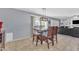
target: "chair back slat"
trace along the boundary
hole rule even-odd
[[[58,27],[56,26],[54,26],[52,27],[53,31],[53,35],[56,35],[58,31]]]
[[[48,27],[48,36],[52,37],[52,34],[53,30],[52,32],[52,27]]]

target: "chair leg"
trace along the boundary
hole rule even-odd
[[[43,43],[41,39],[41,41],[41,46]]]
[[[41,35],[41,46],[43,43],[43,39]]]
[[[33,36],[33,43],[34,41],[34,34]]]
[[[57,33],[56,35],[56,44],[57,42]]]
[[[48,48],[49,50],[49,43],[47,38],[46,40]]]
[[[37,35],[36,42],[36,47],[38,44],[38,37]]]
[[[54,45],[54,41],[52,37],[51,41],[52,39],[52,47]]]

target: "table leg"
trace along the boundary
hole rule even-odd
[[[42,33],[41,34],[41,46],[43,44],[43,40]]]

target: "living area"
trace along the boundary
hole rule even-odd
[[[78,21],[79,17],[78,13],[79,11],[78,11],[79,9],[77,8],[0,8],[0,29],[1,27],[0,32],[1,32],[0,36],[1,36],[0,40],[1,50],[4,51],[66,51],[79,50],[79,29],[78,31],[79,23],[79,19]],[[73,10],[73,14],[72,12]]]

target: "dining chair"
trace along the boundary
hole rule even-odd
[[[41,35],[41,33],[36,29],[34,29],[33,34],[33,43],[36,39],[36,47],[39,39],[40,41]]]
[[[53,35],[52,31],[53,33],[52,27],[48,27],[48,31],[43,33],[42,36],[43,42],[44,40],[47,44],[49,50],[49,40],[53,41],[52,42],[52,47],[54,44]]]
[[[57,42],[57,36],[58,30],[58,26],[54,26],[52,27],[48,27],[48,31],[42,34],[42,39],[47,42],[48,47],[49,49],[49,41],[48,43],[49,39],[52,43],[52,47],[54,44],[54,37],[56,37],[56,44]]]

